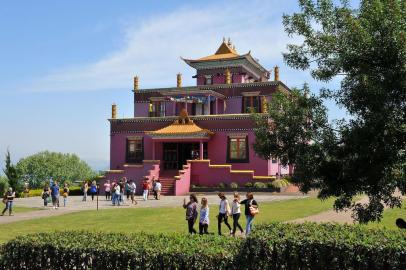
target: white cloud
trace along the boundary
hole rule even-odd
[[[194,83],[192,79],[193,71],[178,57],[196,58],[211,54],[217,49],[223,36],[230,36],[237,49],[241,54],[250,51],[266,67],[270,69],[276,64],[280,64],[282,59],[281,53],[288,42],[293,42],[284,33],[281,21],[282,12],[287,12],[275,6],[280,1],[232,2],[210,6],[203,9],[196,9],[192,7],[184,7],[176,10],[172,13],[151,17],[140,23],[134,23],[128,22],[124,30],[123,45],[120,49],[94,62],[79,66],[59,69],[33,81],[28,88],[32,91],[82,91],[116,89],[132,89],[132,77],[136,74],[140,76],[140,88],[149,88],[175,85],[176,81],[175,74],[181,71],[184,75],[185,85]]]

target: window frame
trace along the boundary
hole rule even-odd
[[[248,135],[238,136],[232,136],[228,135],[227,138],[227,155],[226,162],[229,163],[249,163],[249,146]],[[245,158],[232,158],[231,155],[231,140],[233,139],[237,139],[237,149],[239,149],[239,145],[240,145],[239,141],[243,139],[245,140]],[[239,152],[239,150],[236,151]]]
[[[152,106],[152,110],[151,112],[150,107],[148,108],[149,112],[148,111],[149,117],[165,117],[166,115],[166,102],[164,101],[150,101],[149,106],[153,105]]]
[[[144,139],[143,137],[141,138],[127,138],[126,141],[126,163],[131,164],[138,164],[143,163],[144,157]],[[135,147],[134,156],[133,158],[130,154],[130,144],[133,142],[135,142]],[[141,145],[141,149],[137,151],[136,146],[140,141]],[[138,159],[137,156],[136,152],[140,152],[140,156]]]
[[[242,113],[246,113],[244,114],[251,113],[257,113],[262,112],[261,109],[261,96],[257,95],[252,95],[254,96],[243,96],[242,101]],[[250,111],[247,111],[247,108],[255,108],[254,105],[254,98],[258,99],[257,100],[257,108],[254,112]],[[249,102],[250,106],[246,106],[247,100],[249,100]]]

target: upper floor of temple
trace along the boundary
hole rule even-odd
[[[270,71],[267,70],[249,53],[239,55],[231,42],[224,39],[220,46],[214,54],[194,60],[182,58],[185,62],[196,70],[196,74],[192,77],[196,79],[196,86],[182,86],[182,74],[177,74],[177,83],[176,87],[145,89],[140,89],[138,77],[134,77],[134,117],[162,117],[178,115],[182,109],[186,109],[189,115],[247,114],[254,112],[264,112],[266,108],[266,103],[270,101],[272,93],[279,91],[289,91],[288,87],[279,80],[279,68],[275,66],[273,80],[270,80]]]

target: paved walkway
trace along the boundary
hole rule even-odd
[[[21,213],[16,212],[13,216],[0,216],[0,224],[4,224],[18,221],[34,219],[44,217],[63,215],[69,213],[87,210],[96,210],[97,206],[96,196],[93,202],[89,196],[86,202],[83,202],[81,196],[72,196],[68,198],[68,203],[67,207],[60,207],[56,210],[51,207],[43,208],[43,201],[40,197],[20,198],[15,199],[14,206],[19,206],[33,208],[39,208],[39,210]],[[133,208],[148,207],[180,207],[183,203],[184,197],[187,201],[189,196],[162,196],[160,200],[154,200],[151,196],[149,201],[143,201],[141,197],[137,197],[137,205],[131,205],[131,201],[126,201],[121,207],[129,207]],[[261,202],[269,202],[293,199],[301,199],[309,196],[297,195],[272,195],[265,193],[255,194],[255,199]],[[202,196],[208,198],[209,204],[217,204],[219,200],[217,194],[197,194],[199,201]],[[112,206],[111,201],[106,201],[104,197],[99,197],[99,209],[112,209],[116,206]],[[232,198],[232,194],[226,194],[227,198]]]

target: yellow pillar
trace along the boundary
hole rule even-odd
[[[139,89],[139,80],[138,76],[135,76],[134,79],[134,91],[138,91]]]
[[[177,87],[180,88],[182,87],[182,75],[183,74],[179,73],[177,75]]]
[[[225,72],[225,80],[226,84],[231,84],[231,74],[229,69],[227,68]]]
[[[111,117],[112,119],[116,119],[117,109],[117,108],[116,104],[112,104],[112,112],[110,113],[112,113]]]
[[[274,79],[275,81],[279,81],[279,67],[277,66],[275,66],[274,71]]]

